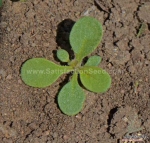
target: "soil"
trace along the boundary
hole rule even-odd
[[[137,135],[139,132],[148,138],[144,138],[145,143],[149,143],[150,133],[150,69],[150,1],[148,0],[70,0],[32,0],[25,2],[13,2],[9,0],[5,0],[1,9],[0,26],[0,142],[3,143],[89,143],[121,143],[123,138],[127,135]],[[104,33],[102,43],[98,46],[97,50],[92,53],[92,55],[100,55],[103,60],[99,66],[109,72],[112,78],[112,84],[110,89],[106,93],[100,94],[96,94],[85,90],[87,96],[83,110],[78,115],[70,117],[63,114],[60,110],[57,104],[57,93],[64,83],[63,81],[67,82],[66,76],[62,76],[51,86],[42,89],[29,87],[23,83],[20,77],[20,69],[23,63],[27,60],[34,57],[44,57],[60,65],[59,60],[55,60],[55,53],[60,47],[66,49],[71,53],[69,42],[69,34],[74,22],[84,16],[92,16],[99,20],[103,25]],[[140,28],[144,23],[144,28]]]

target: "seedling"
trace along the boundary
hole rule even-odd
[[[83,17],[75,23],[71,31],[70,36],[70,42],[75,58],[70,60],[68,52],[62,49],[57,51],[57,56],[60,61],[66,63],[66,66],[58,65],[50,61],[43,58],[35,58],[27,60],[23,65],[21,69],[21,77],[25,84],[30,85],[28,86],[43,88],[48,86],[55,82],[61,75],[72,71],[72,78],[60,91],[57,98],[59,106],[62,112],[68,115],[74,115],[78,113],[82,110],[85,99],[85,94],[83,89],[81,88],[82,86],[90,91],[97,93],[102,93],[107,91],[111,84],[111,78],[109,74],[104,70],[98,67],[102,57],[96,56],[91,56],[85,64],[82,61],[84,57],[86,57],[96,49],[100,42],[102,38],[103,33],[102,29],[102,25],[95,19],[91,17]],[[79,84],[78,79],[79,75],[82,85]]]
[[[142,24],[137,35],[138,38],[143,34],[146,28],[146,24],[144,23],[142,23]]]

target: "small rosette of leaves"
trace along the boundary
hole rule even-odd
[[[61,66],[43,58],[35,58],[27,60],[22,66],[21,71],[21,77],[24,82],[25,83],[30,86],[43,88],[48,86],[55,82],[62,74],[67,73],[73,71],[73,76],[71,80],[61,89],[58,95],[58,103],[61,110],[64,114],[71,116],[79,113],[82,109],[84,104],[85,98],[84,90],[80,87],[84,86],[88,90],[97,93],[103,93],[107,91],[110,87],[111,83],[111,78],[109,74],[104,70],[98,67],[101,61],[101,56],[91,56],[83,66],[81,65],[83,58],[87,56],[96,49],[100,42],[102,38],[103,33],[102,29],[102,25],[95,19],[91,17],[83,17],[75,23],[71,31],[70,36],[70,43],[75,54],[75,59],[71,60],[69,59],[69,55],[67,51],[61,49],[57,51],[57,58],[62,62],[67,62],[69,66]],[[78,74],[80,79],[82,86],[78,83]]]

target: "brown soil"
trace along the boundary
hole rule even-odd
[[[89,143],[121,143],[121,139],[127,134],[131,134],[140,132],[144,135],[150,137],[150,80],[149,76],[150,68],[150,4],[149,0],[72,0],[31,0],[24,3],[5,0],[3,8],[1,9],[0,36],[0,125],[0,142],[3,143]],[[100,66],[105,69],[111,74],[112,80],[112,84],[110,90],[103,94],[95,94],[86,90],[87,97],[85,105],[81,113],[75,116],[71,117],[64,115],[59,109],[56,100],[58,91],[61,87],[66,77],[62,77],[55,83],[51,86],[43,89],[33,88],[26,85],[21,81],[20,74],[20,67],[27,59],[35,57],[44,57],[59,64],[55,59],[55,52],[59,47],[69,49],[70,47],[68,39],[71,28],[75,21],[82,17],[88,15],[94,17],[100,21],[103,25],[104,31],[103,39],[101,44],[93,54],[100,55],[103,59]],[[142,24],[142,22],[145,26],[138,38],[137,35]],[[147,138],[144,142],[149,142]]]

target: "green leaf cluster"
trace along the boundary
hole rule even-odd
[[[85,94],[82,86],[88,90],[97,93],[103,93],[107,91],[110,87],[111,83],[111,78],[109,74],[104,70],[98,67],[101,61],[101,56],[91,56],[82,67],[82,61],[84,57],[88,56],[96,49],[100,42],[102,38],[103,33],[102,29],[102,25],[95,19],[91,17],[83,17],[75,23],[71,31],[70,36],[70,43],[75,54],[75,58],[70,60],[68,52],[62,49],[57,51],[57,56],[60,61],[68,64],[65,66],[58,65],[50,61],[43,58],[35,58],[27,60],[22,66],[21,71],[21,76],[24,83],[30,86],[35,87],[43,88],[48,86],[55,82],[60,76],[66,73],[73,72],[73,75],[69,82],[61,89],[58,95],[58,103],[60,108],[62,112],[70,116],[74,115],[78,113],[82,110],[84,104],[85,98]],[[79,84],[78,79],[79,77],[82,85]]]

